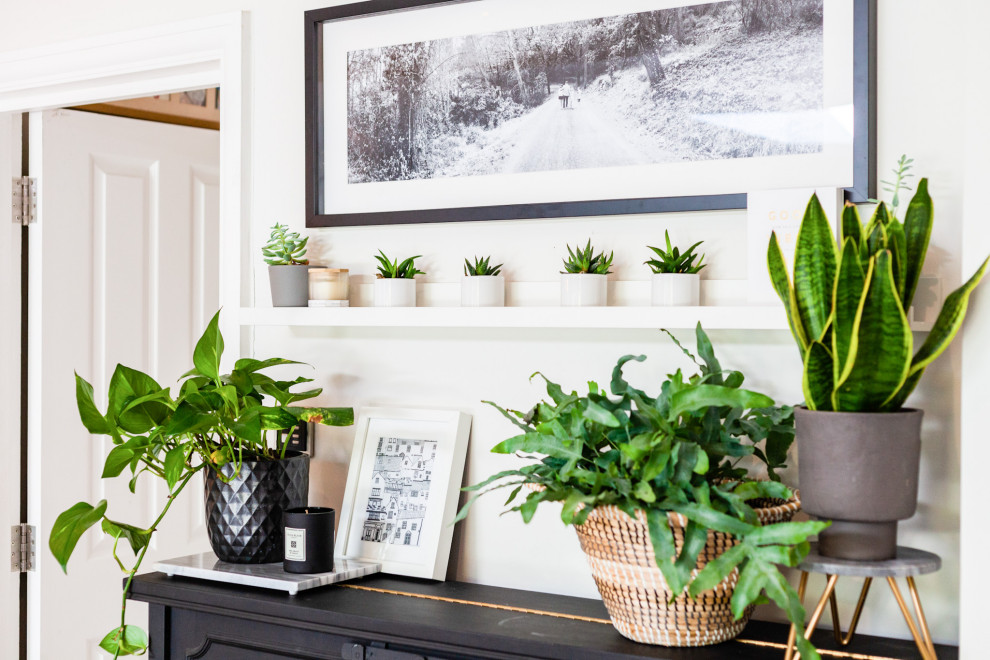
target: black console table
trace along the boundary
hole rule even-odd
[[[519,659],[524,658],[618,660],[649,658],[671,660],[782,659],[788,633],[787,625],[752,621],[738,639],[716,646],[688,649],[673,649],[643,645],[622,638],[610,624],[601,601],[454,582],[438,583],[377,575],[293,595],[151,573],[137,577],[132,584],[132,599],[149,603],[150,657],[155,660],[270,660],[301,659],[386,660]],[[867,655],[877,660],[916,658],[919,654],[912,641],[859,636],[854,654],[837,647],[827,631],[814,638],[820,649],[835,649],[823,658],[852,658]],[[958,658],[957,648],[936,646],[941,660]]]

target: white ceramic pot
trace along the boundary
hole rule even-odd
[[[652,277],[652,290],[651,301],[653,306],[695,306],[700,304],[700,273],[688,274],[654,273]]]
[[[505,295],[504,278],[500,275],[490,276],[492,275],[480,276],[475,275],[471,276],[462,276],[461,287],[461,307],[503,307]]]
[[[416,307],[416,283],[414,279],[406,278],[377,278],[374,282],[374,307]]]
[[[561,306],[607,306],[607,275],[601,274],[575,273],[561,273]]]

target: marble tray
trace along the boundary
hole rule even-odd
[[[162,561],[154,564],[154,569],[171,576],[179,576],[210,580],[234,584],[285,591],[292,595],[302,591],[376,573],[381,570],[381,563],[341,558],[334,558],[335,572],[315,574],[297,574],[285,572],[281,563],[259,564],[236,564],[220,561],[211,551]]]

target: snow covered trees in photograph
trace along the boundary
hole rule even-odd
[[[820,152],[823,147],[823,0],[731,0],[354,51],[347,55],[347,156],[349,184],[375,182],[769,156]]]

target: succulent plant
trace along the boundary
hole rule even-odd
[[[565,270],[561,273],[609,274],[614,255],[614,251],[606,257],[603,251],[596,255],[589,239],[585,249],[571,249],[568,243],[567,248],[570,257],[563,260]]]
[[[301,238],[299,232],[288,232],[288,225],[274,224],[268,243],[261,248],[266,263],[273,266],[284,265],[306,265],[310,262],[304,258],[309,237]]]
[[[495,276],[499,274],[502,264],[494,266],[489,266],[490,256],[480,259],[476,255],[473,264],[465,257],[464,274],[467,276]]]
[[[699,255],[694,253],[695,248],[704,241],[698,241],[682,253],[676,246],[672,247],[668,231],[665,230],[666,250],[652,246],[648,246],[659,258],[643,262],[650,267],[655,274],[665,273],[670,274],[696,274],[707,264],[703,264],[705,254]]]
[[[411,279],[418,274],[425,274],[425,272],[416,268],[413,261],[423,255],[417,255],[408,258],[400,263],[396,260],[392,261],[380,250],[378,255],[374,257],[381,264],[377,267],[378,273],[377,277],[381,279]]]

